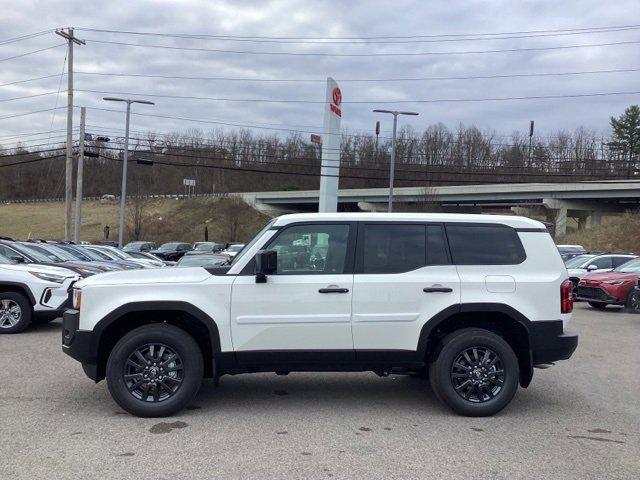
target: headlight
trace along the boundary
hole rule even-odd
[[[62,284],[65,280],[65,279],[69,277],[47,273],[38,272],[30,271],[29,273],[37,277],[42,280],[50,282]]]
[[[607,281],[603,281],[603,283],[611,285],[621,285],[626,283],[630,280],[609,280]]]
[[[82,290],[79,288],[73,288],[73,308],[77,310],[80,310],[82,297]]]

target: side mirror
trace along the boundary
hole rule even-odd
[[[588,272],[589,271],[593,271],[598,270],[598,266],[597,266],[593,264],[592,264],[587,267]]]
[[[19,263],[24,263],[25,261],[25,259],[23,257],[19,256],[14,256],[10,257],[10,259],[12,262]]]
[[[267,275],[274,274],[277,270],[277,252],[274,250],[259,250],[255,257],[255,263],[256,283],[266,283]]]

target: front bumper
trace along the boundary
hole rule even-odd
[[[531,322],[530,341],[532,355],[533,365],[545,364],[570,358],[576,349],[578,344],[578,333],[563,331],[563,322],[560,320],[552,321],[535,321]]]
[[[64,312],[62,326],[62,351],[73,358],[82,363],[83,370],[88,377],[95,381],[99,381],[97,373],[97,346],[95,345],[93,332],[89,331],[79,330],[79,311],[71,309]]]
[[[583,286],[579,285],[574,291],[575,299],[590,302],[594,302],[612,304],[624,304],[624,301],[619,299],[608,292],[602,286],[593,287]]]

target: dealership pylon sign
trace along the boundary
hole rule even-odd
[[[319,202],[319,212],[337,212],[337,201],[339,178],[340,154],[340,145],[341,141],[340,132],[340,125],[342,113],[342,94],[338,85],[334,79],[327,77],[326,96],[324,107],[324,115],[322,145],[322,157]]]

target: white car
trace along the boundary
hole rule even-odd
[[[245,244],[233,244],[231,245],[230,245],[224,250],[221,253],[225,254],[231,257],[235,257],[245,246]]]
[[[33,322],[46,322],[62,316],[64,308],[70,305],[70,286],[80,277],[74,272],[64,268],[31,264],[13,264],[7,257],[0,256],[0,334],[15,333],[21,332]]]
[[[159,259],[148,259],[136,258],[126,252],[114,247],[103,245],[88,245],[84,247],[101,252],[114,260],[123,260],[134,263],[146,268],[155,268],[164,267],[165,265],[163,261]]]
[[[594,272],[602,273],[611,271],[616,268],[639,256],[632,254],[583,254],[570,259],[565,262],[569,276],[575,287],[586,274]]]
[[[74,309],[64,313],[62,350],[82,363],[85,373],[96,382],[106,378],[111,395],[122,408],[140,417],[166,416],[177,412],[191,401],[205,377],[254,372],[331,371],[374,371],[377,375],[427,373],[437,397],[459,414],[474,416],[492,415],[508,405],[519,386],[528,387],[535,367],[569,358],[577,347],[578,336],[566,331],[573,307],[572,285],[555,244],[542,222],[513,216],[430,214],[337,213],[285,215],[274,219],[238,254],[229,266],[180,268],[107,273],[81,280],[74,288]]]

